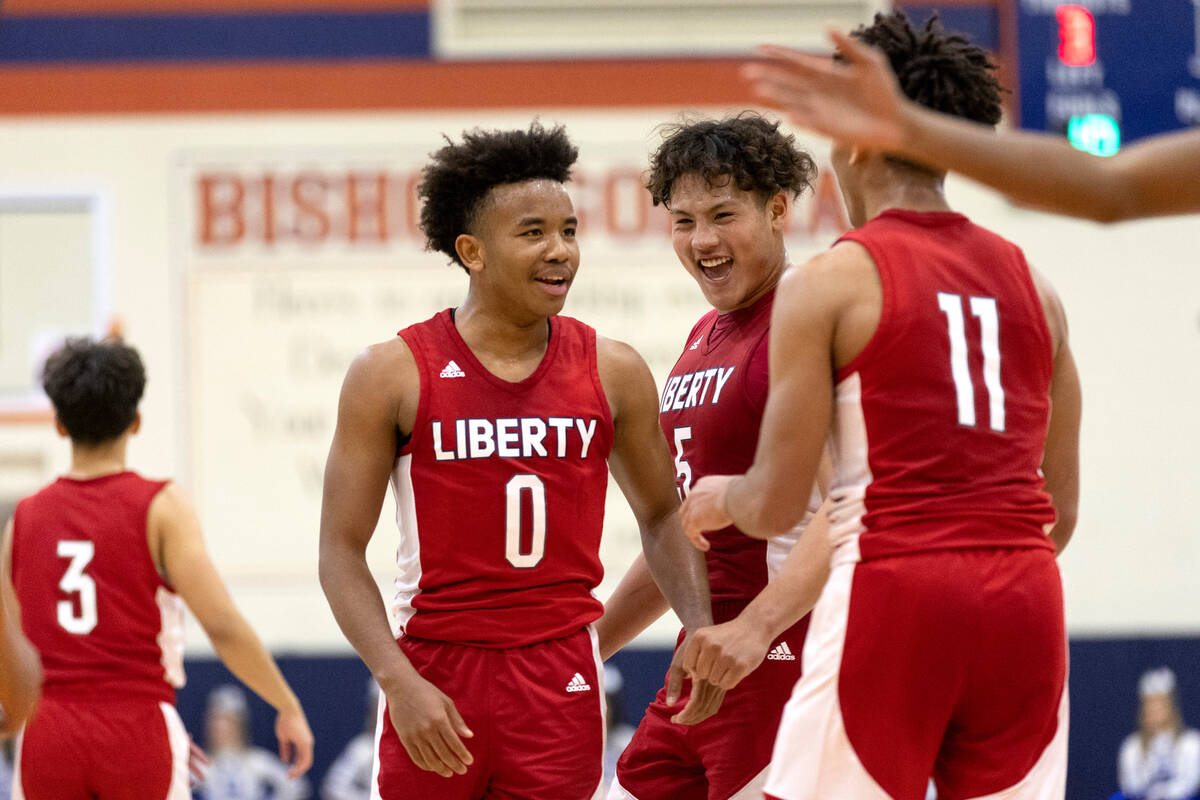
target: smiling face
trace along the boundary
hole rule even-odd
[[[681,263],[695,279],[708,301],[722,314],[751,305],[776,285],[784,267],[783,227],[789,203],[786,193],[778,192],[764,203],[759,194],[741,189],[730,179],[712,186],[700,174],[690,173],[678,178],[671,187],[670,204],[673,246]]]
[[[562,183],[547,178],[495,186],[484,200],[472,226],[474,233],[461,235],[456,243],[459,254],[472,276],[472,289],[507,310],[535,316],[550,316],[560,312],[579,266],[580,256],[576,235],[577,221],[572,203]]]

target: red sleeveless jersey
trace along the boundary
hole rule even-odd
[[[400,533],[394,614],[401,631],[409,636],[483,647],[514,647],[568,636],[601,616],[602,606],[591,593],[602,577],[599,548],[608,480],[607,459],[614,439],[611,412],[598,377],[595,330],[567,316],[552,317],[548,347],[535,373],[517,383],[501,380],[486,370],[459,335],[449,309],[399,332],[413,353],[420,372],[420,399],[412,436],[399,453],[392,477]]]
[[[742,474],[752,465],[768,389],[768,344],[769,324],[774,295],[773,289],[751,306],[721,315],[714,309],[703,316],[690,333],[685,348],[665,383],[660,405],[660,424],[670,444],[682,496],[701,477],[716,474]],[[749,538],[734,526],[706,534],[712,546],[706,554],[712,602],[749,601],[767,585],[796,539],[790,535],[766,541]]]
[[[889,210],[841,238],[864,245],[875,263],[882,285],[882,314],[872,339],[856,358],[837,373],[834,431],[834,533],[840,543],[855,539],[861,559],[948,548],[991,547],[1053,547],[1044,532],[1055,516],[1040,470],[1049,414],[1049,391],[1053,359],[1050,332],[1028,267],[1020,248],[956,213]]]
[[[63,477],[16,505],[12,551],[12,578],[20,603],[23,629],[42,657],[46,696],[84,700],[133,695],[174,702],[173,686],[182,686],[182,602],[156,571],[147,543],[147,513],[151,502],[167,482],[147,480],[129,471],[84,481]]]

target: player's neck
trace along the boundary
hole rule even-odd
[[[889,209],[895,209],[922,212],[948,212],[952,210],[946,200],[941,182],[932,180],[902,180],[883,182],[871,187],[866,192],[864,198],[864,209],[868,220]]]
[[[504,362],[522,362],[532,359],[539,362],[548,345],[550,326],[546,317],[539,316],[522,319],[505,310],[488,307],[468,296],[465,302],[455,310],[454,317],[455,327],[473,353],[491,370],[490,360],[494,359]]]
[[[86,480],[126,471],[126,454],[128,435],[122,435],[116,439],[96,445],[85,445],[73,442],[71,464],[67,477],[79,480]]]

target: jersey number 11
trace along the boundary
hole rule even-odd
[[[1005,429],[1005,400],[1000,371],[1001,357],[999,346],[999,323],[996,299],[989,297],[969,297],[970,312],[980,320],[980,343],[983,359],[983,376],[989,399],[990,429],[1002,433]],[[950,365],[957,398],[958,421],[960,425],[972,427],[976,425],[975,391],[969,368],[962,295],[938,292],[938,305],[947,318],[950,347]]]

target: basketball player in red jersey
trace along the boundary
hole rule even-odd
[[[688,630],[712,621],[703,557],[690,547],[680,528],[670,453],[657,423],[657,399],[652,376],[636,352],[559,313],[579,265],[575,212],[565,189],[577,152],[561,127],[547,130],[535,123],[527,131],[472,131],[435,153],[423,176],[421,224],[430,248],[446,254],[469,273],[465,302],[368,349],[348,370],[325,478],[321,539],[321,579],[334,614],[383,690],[373,796],[384,798],[588,800],[601,784],[604,697],[593,623],[603,610],[591,592],[602,578],[598,552],[609,468],[630,502],[640,526],[647,562]],[[364,554],[375,527],[390,476],[400,532],[393,632]],[[714,711],[724,693],[700,681],[691,698],[706,714]]]
[[[272,659],[234,605],[205,550],[196,514],[173,483],[148,480],[126,468],[126,446],[141,424],[137,409],[146,381],[139,353],[121,342],[71,339],[45,362],[43,385],[54,406],[58,431],[72,440],[71,471],[18,505],[5,533],[4,561],[9,564],[25,632],[40,652],[45,679],[41,704],[19,738],[14,797],[30,800],[180,800],[191,797],[188,775],[189,738],[173,706],[175,688],[182,685],[182,604],[187,603],[228,668],[280,712],[275,726],[282,756],[292,759],[292,775],[302,774],[311,763],[313,739],[302,709]]]
[[[705,475],[743,471],[752,462],[768,388],[768,325],[776,285],[787,263],[783,228],[793,200],[810,186],[817,170],[811,158],[773,123],[752,112],[719,121],[703,120],[673,127],[651,159],[648,187],[655,203],[669,208],[675,253],[713,307],[692,329],[666,383],[660,405],[660,424],[673,451],[681,493]],[[714,619],[720,626],[703,630],[746,653],[744,671],[737,675],[712,675],[714,682],[751,675],[724,699],[719,714],[691,728],[681,725],[695,721],[664,688],[649,708],[619,761],[609,800],[650,800],[669,796],[681,800],[724,800],[760,798],[780,713],[800,673],[800,655],[808,622],[795,607],[806,600],[796,586],[804,570],[823,570],[828,563],[827,537],[805,535],[813,553],[798,547],[784,564],[795,536],[768,542],[750,539],[732,527],[711,534],[706,555]],[[598,627],[605,658],[663,611],[664,604],[640,558],[611,597]],[[809,505],[815,509],[820,501],[816,492]]]
[[[0,738],[9,736],[16,732],[33,712],[39,698],[42,675],[38,655],[21,630],[18,606],[7,574],[0,574]]]
[[[835,472],[831,493],[832,571],[812,615],[804,656],[804,673],[784,711],[765,792],[773,799],[832,798],[920,800],[932,775],[940,798],[1062,798],[1066,787],[1066,644],[1060,579],[1054,557],[1067,544],[1077,515],[1080,392],[1062,308],[1051,286],[1029,269],[1019,248],[949,209],[942,192],[944,173],[878,152],[835,144],[832,159],[855,229],[828,252],[785,274],[778,288],[771,330],[771,387],[755,462],[742,476],[712,476],[694,486],[682,512],[690,536],[730,524],[761,537],[786,532],[802,514],[823,443],[831,431]],[[986,53],[932,21],[919,31],[897,12],[854,34],[887,54],[910,98],[923,105],[990,125],[1001,117],[999,91]]]

